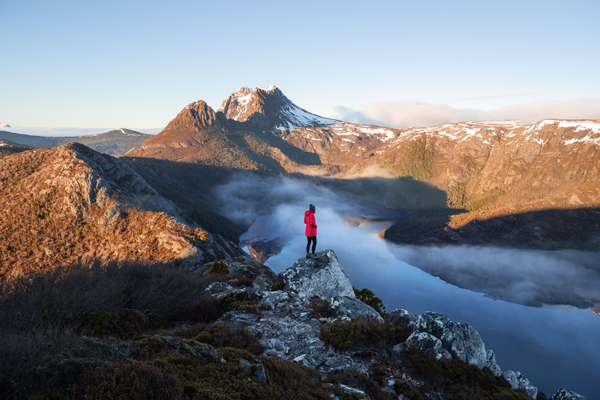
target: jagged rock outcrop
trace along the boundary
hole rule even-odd
[[[356,298],[353,288],[349,279],[341,267],[335,253],[331,250],[325,250],[316,253],[317,258],[300,258],[297,262],[280,274],[280,278],[285,284],[284,290],[296,292],[303,299],[309,298],[313,296],[317,296],[330,302],[337,296]]]
[[[426,332],[441,340],[443,346],[452,356],[480,368],[487,366],[488,358],[484,343],[476,330],[467,324],[457,323],[451,321],[444,315],[432,312],[425,312],[418,317],[413,335]]]
[[[558,392],[554,394],[551,398],[551,400],[588,400],[587,397],[578,394],[572,391],[561,388],[560,388]]]
[[[394,347],[394,351],[400,352],[407,347],[414,346],[423,350],[427,354],[434,357],[438,360],[444,359],[452,359],[452,356],[448,350],[444,348],[441,340],[430,333],[424,332],[413,332],[405,342]]]
[[[239,311],[226,313],[220,320],[243,323],[248,331],[257,335],[267,354],[272,354],[318,370],[324,376],[330,376],[345,370],[350,370],[368,374],[372,373],[373,359],[353,350],[336,350],[321,339],[321,328],[325,324],[357,317],[370,318],[379,316],[372,308],[365,304],[357,306],[358,299],[347,296],[331,296],[331,292],[344,291],[335,280],[346,277],[333,250],[320,251],[318,260],[301,258],[291,267],[278,276],[286,282],[284,290],[270,291],[257,287],[250,289],[265,306],[260,315]],[[493,351],[487,350],[477,331],[468,325],[451,321],[442,314],[427,312],[417,316],[406,310],[393,310],[386,317],[387,323],[412,327],[413,333],[403,342],[395,346],[391,352],[399,357],[402,350],[410,346],[415,346],[438,359],[459,359],[481,369],[487,367],[497,376],[503,376],[513,389],[522,389],[535,400],[538,390],[521,373],[510,371],[503,371],[496,363]],[[330,317],[319,317],[312,302],[316,296],[325,299],[332,299]],[[206,290],[214,296],[222,296],[241,291],[222,283],[215,283]],[[395,392],[393,375],[390,369],[388,378],[383,378],[382,390],[395,398],[404,398]],[[417,387],[421,384],[405,373],[402,379]],[[353,288],[348,280],[346,287]],[[309,283],[311,275],[314,284]]]
[[[507,370],[502,372],[502,377],[510,384],[512,389],[521,389],[525,391],[527,395],[535,399],[537,396],[538,391],[537,387],[533,386],[527,378],[522,375],[519,371]]]

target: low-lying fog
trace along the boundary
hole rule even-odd
[[[333,249],[355,287],[371,289],[381,298],[388,309],[403,308],[417,314],[428,310],[443,313],[454,321],[468,323],[478,330],[488,348],[494,350],[501,368],[519,370],[546,394],[551,395],[562,386],[593,399],[595,395],[595,380],[600,370],[600,361],[596,355],[600,342],[600,318],[586,308],[600,303],[600,261],[597,254],[577,251],[556,251],[516,250],[480,246],[444,247],[400,246],[384,241],[380,234],[392,221],[403,217],[404,212],[385,209],[377,204],[378,193],[373,193],[373,205],[356,203],[356,198],[313,180],[240,174],[215,190],[225,207],[220,211],[232,219],[252,225],[241,238],[242,244],[268,242],[265,252],[274,255],[264,262],[278,274],[306,253],[303,217],[310,203],[317,206],[318,241],[317,250]]]

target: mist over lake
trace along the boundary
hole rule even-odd
[[[596,381],[600,367],[596,352],[600,345],[600,317],[589,311],[591,306],[597,307],[600,296],[600,263],[595,253],[575,251],[555,251],[519,250],[480,246],[447,247],[400,246],[382,240],[381,233],[401,213],[374,205],[354,203],[355,199],[311,180],[245,174],[234,177],[228,184],[217,187],[216,192],[225,206],[221,211],[226,216],[251,226],[240,238],[242,244],[270,241],[275,249],[265,263],[277,273],[282,272],[305,254],[306,240],[304,233],[303,214],[311,202],[317,206],[318,241],[317,250],[333,249],[354,286],[373,290],[389,310],[403,307],[416,315],[428,310],[442,313],[454,321],[470,324],[479,332],[487,348],[495,351],[497,362],[503,370],[520,371],[544,393],[551,394],[564,387],[593,399],[596,394]]]

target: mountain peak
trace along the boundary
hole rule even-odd
[[[215,112],[204,100],[199,100],[189,104],[172,120],[169,123],[163,132],[185,130],[189,130],[193,131],[211,126],[220,125]]]
[[[296,105],[286,97],[278,87],[272,85],[266,88],[254,88],[242,87],[233,92],[222,104],[218,111],[227,119],[248,124],[251,129],[267,131],[291,129],[302,126],[323,126],[337,124],[337,120],[329,119],[310,113]]]

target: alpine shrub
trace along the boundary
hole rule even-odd
[[[208,344],[214,347],[230,347],[245,350],[255,354],[261,354],[264,349],[256,335],[245,330],[243,325],[238,323],[219,323],[206,326],[204,330],[194,337],[194,340]]]
[[[339,350],[376,348],[381,349],[388,349],[406,340],[412,331],[411,327],[396,326],[370,316],[364,317],[361,316],[347,321],[338,320],[321,326],[320,331],[321,338],[325,343],[330,344],[335,348]]]
[[[132,364],[120,363],[96,369],[93,373],[87,375],[72,391],[72,400],[99,400],[108,399],[123,400],[134,399],[169,400],[183,398],[183,387],[179,379],[174,374],[166,374],[158,367],[145,364]]]
[[[387,314],[385,311],[385,307],[381,299],[375,296],[375,294],[370,290],[366,288],[359,290],[353,287],[353,290],[358,300],[372,307],[376,311],[384,318]]]
[[[213,263],[212,267],[209,272],[209,274],[224,275],[229,275],[230,273],[229,269],[227,265],[224,261],[220,260],[215,260]]]

